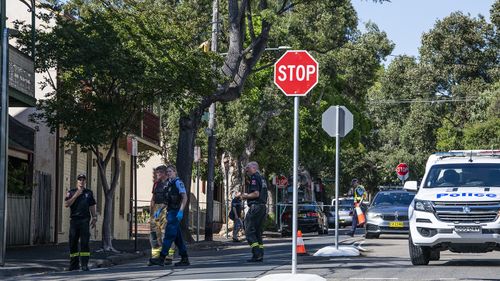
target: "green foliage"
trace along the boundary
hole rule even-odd
[[[374,126],[374,130],[368,143],[369,150],[368,154],[379,167],[374,171],[380,181],[376,184],[398,183],[394,170],[398,162],[407,162],[410,167],[410,179],[420,179],[424,172],[424,166],[429,155],[437,150],[498,148],[500,144],[498,137],[500,130],[498,125],[499,119],[499,88],[498,25],[488,23],[484,18],[473,18],[458,12],[436,22],[435,27],[423,35],[419,62],[415,58],[403,56],[396,58],[381,75],[379,83],[371,89],[369,107]],[[498,0],[492,9],[498,14]],[[492,11],[492,18],[496,15]]]
[[[266,231],[276,231],[276,221],[274,213],[267,214],[263,225],[263,229]]]
[[[472,124],[467,126],[464,131],[464,143],[465,149],[497,149],[500,145],[500,118],[494,118],[485,122],[477,123]]]

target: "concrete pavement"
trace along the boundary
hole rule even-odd
[[[328,280],[474,280],[498,280],[498,269],[500,265],[500,252],[494,252],[482,254],[457,254],[449,252],[441,252],[441,260],[432,262],[427,266],[413,266],[410,261],[408,253],[408,237],[404,235],[382,235],[380,239],[364,240],[360,233],[353,238],[341,235],[339,240],[344,244],[362,243],[364,250],[359,257],[315,257],[311,255],[298,257],[298,264],[297,273],[318,275]],[[201,249],[194,247],[189,248],[191,266],[185,267],[164,266],[146,266],[147,257],[132,260],[125,264],[114,266],[110,268],[101,268],[88,272],[60,272],[27,276],[23,276],[23,280],[162,280],[175,281],[179,280],[204,281],[253,281],[269,274],[291,273],[291,238],[266,238],[265,243],[265,263],[247,263],[250,252],[247,244]],[[332,245],[334,241],[334,236],[328,236],[304,235],[306,249],[310,254],[327,245]]]
[[[6,263],[4,267],[0,267],[0,279],[30,274],[56,272],[65,271],[69,265],[69,248],[68,243],[63,243],[59,244],[49,244],[29,246],[19,246],[6,248]],[[120,253],[105,252],[101,250],[101,241],[91,241],[91,257],[89,263],[90,269],[103,268],[108,268],[112,266],[126,263],[133,259],[149,257],[150,253],[150,248],[149,241],[145,238],[140,238],[137,242],[137,251],[134,251],[134,240],[114,240],[113,245]],[[195,248],[201,250],[206,249],[219,250],[223,248],[235,245],[240,247],[240,243],[228,242],[224,237],[214,236],[214,241],[207,242],[202,240],[187,245],[190,248]],[[241,245],[246,245],[246,243],[241,243]]]

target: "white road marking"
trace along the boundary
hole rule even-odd
[[[257,280],[257,278],[219,278],[215,279],[183,279],[171,280],[174,281],[240,281],[253,280]]]
[[[352,277],[354,278],[349,278],[349,280],[399,280],[399,278],[384,278],[372,277],[362,278],[358,278]]]

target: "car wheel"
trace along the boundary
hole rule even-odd
[[[440,251],[437,249],[433,250],[431,250],[430,255],[430,261],[439,261],[440,259]]]
[[[366,233],[365,236],[366,239],[378,239],[380,235],[381,234],[371,233]]]
[[[426,265],[430,262],[431,251],[429,247],[421,246],[414,245],[410,234],[409,239],[409,250],[411,261],[413,265]]]

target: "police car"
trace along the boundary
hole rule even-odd
[[[431,260],[440,260],[440,251],[448,250],[460,253],[479,253],[500,250],[500,150],[493,150],[477,151],[454,151],[432,154],[427,161],[425,174],[419,188],[416,181],[409,181],[405,183],[405,189],[418,192],[409,208],[410,231],[409,242],[409,251],[412,265],[427,265]]]

